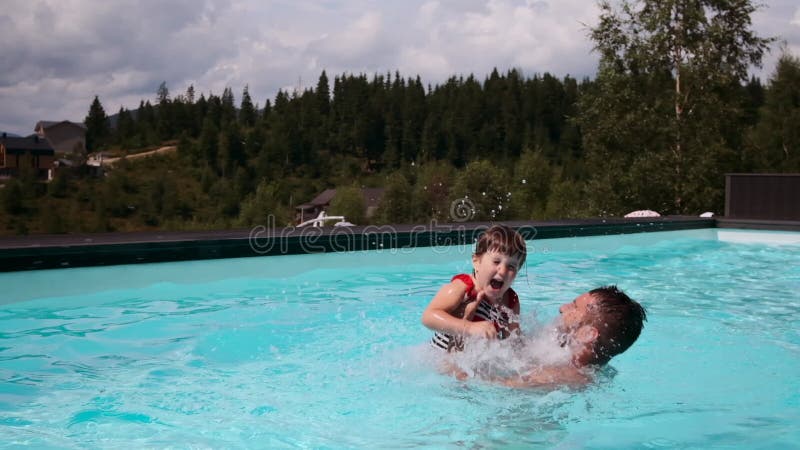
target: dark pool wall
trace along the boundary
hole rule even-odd
[[[726,174],[726,191],[725,218],[735,220],[800,221],[800,174],[766,174],[749,173],[745,174]]]
[[[14,271],[174,261],[309,253],[440,246],[470,244],[491,223],[462,223],[434,224],[416,225],[270,229],[258,227],[252,229],[206,232],[109,233],[85,235],[55,235],[0,238],[0,271]],[[546,222],[503,222],[517,230],[527,239],[542,239],[710,228],[717,226],[714,219],[672,216],[659,218],[633,219],[578,220]]]

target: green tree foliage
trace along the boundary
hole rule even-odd
[[[233,177],[236,168],[241,166],[244,162],[245,157],[243,141],[240,132],[239,127],[235,125],[230,125],[218,133],[217,156],[216,165],[223,176]]]
[[[280,222],[290,222],[294,205],[308,201],[324,189],[336,186],[385,187],[385,197],[374,221],[385,223],[424,223],[429,221],[542,219],[622,214],[634,209],[654,209],[667,214],[721,209],[723,173],[730,171],[798,171],[798,61],[785,54],[767,85],[746,76],[748,65],[758,62],[768,41],[754,35],[750,28],[751,1],[623,0],[601,3],[602,17],[591,33],[602,60],[594,80],[494,70],[482,80],[472,75],[454,76],[438,86],[424,85],[419,77],[403,77],[400,73],[321,75],[314,89],[277,93],[259,113],[246,86],[237,112],[231,87],[220,95],[196,92],[192,85],[181,95],[171,97],[165,83],[159,87],[154,104],[144,99],[134,111],[120,108],[115,129],[110,129],[97,96],[86,119],[91,149],[131,152],[177,143],[177,154],[118,162],[103,179],[91,177],[88,170],[73,170],[67,187],[59,177],[47,185],[28,175],[0,190],[0,226],[8,232],[136,230],[142,228],[204,229],[261,223],[266,210],[274,211]],[[356,223],[364,223],[354,195],[344,215]]]
[[[393,172],[386,179],[384,195],[376,213],[376,222],[383,224],[404,224],[413,223],[416,216],[413,200],[413,188],[407,177],[401,172]]]
[[[236,192],[234,182],[229,179],[224,177],[219,177],[209,190],[209,196],[216,208],[216,216],[223,220],[238,217],[240,209],[240,199]]]
[[[508,220],[511,216],[510,210],[511,200],[510,186],[508,174],[504,170],[487,160],[480,160],[468,164],[458,175],[450,193],[451,202],[457,202],[461,201],[474,209],[474,214],[468,220],[481,221]],[[460,217],[452,217],[454,221]]]
[[[219,105],[220,109],[219,114],[219,124],[229,125],[236,121],[237,114],[235,104],[235,100],[233,92],[230,87],[226,87],[223,92]]]
[[[178,211],[178,191],[173,179],[166,177],[156,177],[149,182],[145,189],[145,195],[142,206],[145,223],[152,226],[158,226],[164,221],[173,218]]]
[[[106,137],[109,133],[109,125],[108,118],[98,96],[95,96],[90,106],[89,111],[84,121],[87,128],[86,135],[86,146],[89,151],[95,151],[102,146]]]
[[[547,205],[544,214],[544,219],[577,218],[584,218],[589,217],[593,214],[587,209],[586,203],[582,200],[584,196],[584,192],[582,184],[573,180],[556,178],[551,188],[551,192],[547,200]]]
[[[20,214],[25,210],[24,205],[24,194],[22,184],[18,179],[12,179],[7,181],[4,188],[0,192],[0,203],[2,203],[3,210],[7,213],[13,215]]]
[[[451,214],[451,190],[456,174],[455,169],[448,163],[440,161],[421,165],[413,165],[411,171],[416,180],[414,187],[412,210],[415,221],[423,223],[434,220],[441,222],[450,222],[454,220]]]
[[[42,209],[41,218],[42,227],[44,232],[50,234],[58,234],[70,231],[70,227],[66,217],[59,209],[55,202],[47,202]]]
[[[130,112],[122,106],[117,115],[117,126],[114,134],[115,136],[114,142],[118,145],[124,147],[131,147],[132,139],[136,133],[136,124]]]
[[[49,195],[55,198],[64,198],[67,196],[69,187],[68,176],[63,169],[57,171],[54,177],[48,185],[47,188]]]
[[[279,196],[280,187],[278,183],[262,180],[258,185],[255,192],[246,197],[242,203],[238,221],[239,226],[251,227],[260,225],[267,226],[271,225],[268,216],[273,216],[275,226],[284,226],[290,222],[290,216],[287,207],[280,201]]]
[[[582,97],[580,119],[589,166],[594,168],[590,190],[593,210],[598,213],[603,209],[617,214],[637,205],[672,213],[683,213],[722,207],[722,174],[731,168],[725,165],[739,149],[732,148],[724,131],[741,120],[735,95],[741,81],[746,80],[748,66],[758,65],[770,41],[757,36],[752,29],[750,16],[757,8],[750,0],[667,0],[622,0],[614,4],[602,1],[600,22],[592,31],[591,36],[601,57],[596,86]]]
[[[517,218],[524,219],[541,219],[545,217],[545,212],[553,178],[553,169],[550,163],[542,151],[526,150],[514,166],[513,173],[509,183],[509,191],[512,195],[510,199],[511,214]]]
[[[326,72],[323,70],[318,80],[315,91],[317,102],[317,112],[320,116],[325,117],[329,114],[331,101],[330,96],[330,90],[329,81]]]
[[[249,87],[246,85],[243,91],[239,114],[239,123],[245,127],[251,127],[255,125],[257,118],[257,111],[252,101],[249,91]]]
[[[360,188],[353,186],[336,188],[336,193],[331,201],[328,213],[330,215],[338,215],[346,217],[347,221],[360,225],[366,224],[365,211],[365,202]]]
[[[166,82],[162,82],[157,91],[157,110],[156,127],[160,140],[169,139],[172,135],[175,126],[175,106],[171,100],[169,91],[167,87]]]
[[[750,134],[751,156],[754,168],[759,171],[772,172],[800,172],[800,58],[790,54],[785,47],[770,81],[764,104],[761,110],[761,120]]]

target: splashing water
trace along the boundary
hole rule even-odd
[[[535,319],[526,321],[524,335],[503,340],[490,340],[470,338],[466,339],[464,351],[452,354],[452,362],[471,377],[487,379],[495,377],[509,377],[522,375],[543,366],[561,365],[570,363],[570,353],[569,349],[561,345],[558,332],[554,324],[536,324]]]
[[[600,377],[584,389],[520,390],[477,380],[459,381],[436,370],[442,352],[431,354],[431,332],[419,324],[422,310],[454,273],[470,272],[470,246],[418,248],[404,252],[363,252],[217,260],[0,274],[0,448],[129,448],[201,447],[206,448],[615,448],[795,448],[800,440],[797,388],[800,335],[797,328],[800,283],[799,246],[738,243],[716,238],[731,230],[696,230],[679,232],[529,241],[542,251],[528,254],[529,273],[520,275],[513,286],[521,300],[523,340],[515,346],[513,341],[482,342],[455,357],[472,373],[513,374],[568,358],[549,322],[561,304],[598,285],[615,283],[647,307],[649,320],[637,344],[611,362],[612,376]]]

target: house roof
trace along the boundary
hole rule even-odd
[[[296,209],[306,210],[329,205],[336,193],[336,189],[326,189],[309,202],[297,206]],[[369,208],[370,207],[378,206],[384,194],[384,188],[362,188],[361,191],[365,202],[365,206]]]
[[[315,206],[321,206],[328,205],[335,195],[336,193],[336,189],[326,189],[316,197],[312,200],[309,203]]]
[[[41,129],[45,129],[50,128],[54,126],[62,124],[76,126],[85,130],[88,128],[84,124],[72,122],[67,120],[62,121],[38,121],[35,127],[35,131],[39,131]]]
[[[27,137],[0,137],[0,142],[9,154],[20,154],[26,152],[31,152],[32,154],[45,155],[53,155],[54,151],[52,147],[46,139],[41,138],[37,135],[32,135]]]

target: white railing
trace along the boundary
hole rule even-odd
[[[308,220],[297,225],[297,227],[304,227],[310,225],[314,227],[320,227],[324,226],[324,222],[330,220],[339,220],[333,226],[354,226],[354,224],[347,222],[345,216],[329,216],[322,210],[316,218]]]

